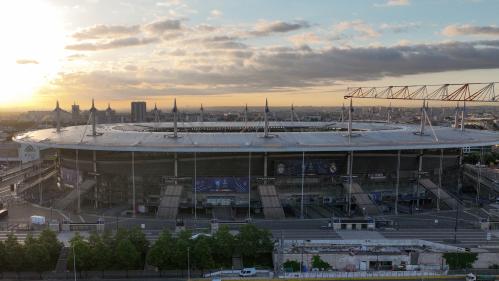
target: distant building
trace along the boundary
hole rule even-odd
[[[146,120],[146,112],[147,114],[146,106],[146,102],[138,101],[140,102],[132,102],[131,105],[131,121],[134,122],[145,122]]]

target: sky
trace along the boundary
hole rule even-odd
[[[266,97],[274,106],[337,106],[342,104],[346,88],[350,86],[372,86],[418,84],[433,84],[499,81],[499,26],[497,20],[499,1],[473,0],[354,0],[347,1],[317,0],[78,0],[14,0],[0,3],[0,33],[3,37],[0,52],[0,110],[43,109],[53,108],[57,99],[65,109],[75,102],[83,108],[88,107],[94,97],[97,107],[105,108],[109,102],[115,109],[127,109],[131,100],[146,100],[150,109],[154,102],[162,109],[170,108],[174,97],[182,107],[216,106],[263,105]],[[374,101],[360,101],[360,105],[369,105]]]

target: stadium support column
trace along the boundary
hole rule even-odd
[[[458,196],[460,192],[462,187],[463,168],[463,156],[464,152],[463,148],[460,148],[459,150],[458,163],[458,174],[457,191]]]
[[[304,184],[305,166],[305,152],[302,152],[302,164],[301,185],[301,201],[300,214],[300,218],[303,219],[304,219]]]
[[[437,193],[437,211],[440,211],[440,191],[442,188],[442,182],[443,164],[443,158],[444,150],[442,149],[440,149],[440,153],[439,168],[439,181]]]
[[[400,179],[400,172],[401,156],[401,152],[399,149],[397,152],[397,166],[396,177],[396,181],[395,200],[395,215],[398,215],[398,203]]]
[[[43,202],[43,198],[42,181],[42,172],[41,174],[42,167],[42,163],[40,162],[39,166],[38,164],[39,174],[39,182],[40,180],[39,187],[39,205],[41,206]]]
[[[76,180],[75,187],[76,185],[77,197],[77,208],[76,212],[79,214],[81,210],[81,198],[79,182],[79,152],[77,148],[75,151],[75,156]]]
[[[264,174],[264,185],[267,185],[268,181],[267,182],[268,172],[268,153],[266,152],[264,152],[264,172],[263,170]]]
[[[176,186],[178,183],[178,155],[175,151],[174,156],[174,182]]]
[[[251,152],[249,152],[248,159],[248,219],[251,219],[251,155],[252,157]]]
[[[196,222],[197,220],[197,154],[198,153],[194,152],[194,218]]]
[[[135,204],[135,153],[136,152],[132,151],[132,214],[134,218],[137,212]]]
[[[349,118],[348,123],[348,132],[349,142],[352,135],[352,123],[353,105],[353,100],[354,99],[350,98],[349,112],[348,117]]]
[[[132,150],[132,214],[134,218],[136,215],[136,196],[135,177],[135,154]]]
[[[420,150],[419,159],[418,158],[419,162],[418,169],[417,180],[416,199],[416,206],[419,210],[420,204],[419,194],[420,188],[420,184],[422,174],[423,160],[423,150]]]
[[[347,168],[348,172],[348,183],[349,181],[347,200],[347,212],[348,216],[351,216],[351,201],[352,195],[353,175],[353,151],[350,151],[348,154]]]
[[[93,158],[93,169],[95,185],[94,188],[94,208],[97,209],[98,207],[98,193],[97,174],[97,164],[96,155],[96,151],[94,150],[92,154]]]

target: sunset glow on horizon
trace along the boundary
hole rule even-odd
[[[131,100],[145,100],[152,106],[155,102],[164,110],[169,108],[174,97],[185,107],[195,108],[202,104],[206,106],[260,106],[267,97],[274,106],[341,106],[347,86],[375,86],[413,84],[433,84],[499,81],[499,28],[496,17],[499,6],[497,1],[415,1],[379,0],[342,2],[338,1],[244,1],[156,0],[131,1],[113,0],[22,0],[2,2],[0,10],[0,33],[4,37],[0,54],[0,70],[2,85],[0,92],[0,110],[7,111],[30,109],[53,109],[57,99],[66,110],[75,102],[86,107],[93,97],[102,109],[109,103],[118,110],[128,109]],[[395,102],[394,106],[416,106],[420,104]],[[372,105],[373,101],[359,101],[359,105]],[[448,12],[449,5],[453,5],[455,12]],[[374,104],[387,105],[386,100]]]

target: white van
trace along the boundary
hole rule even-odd
[[[239,273],[239,276],[242,277],[249,277],[256,276],[256,268],[246,268],[242,269]]]

